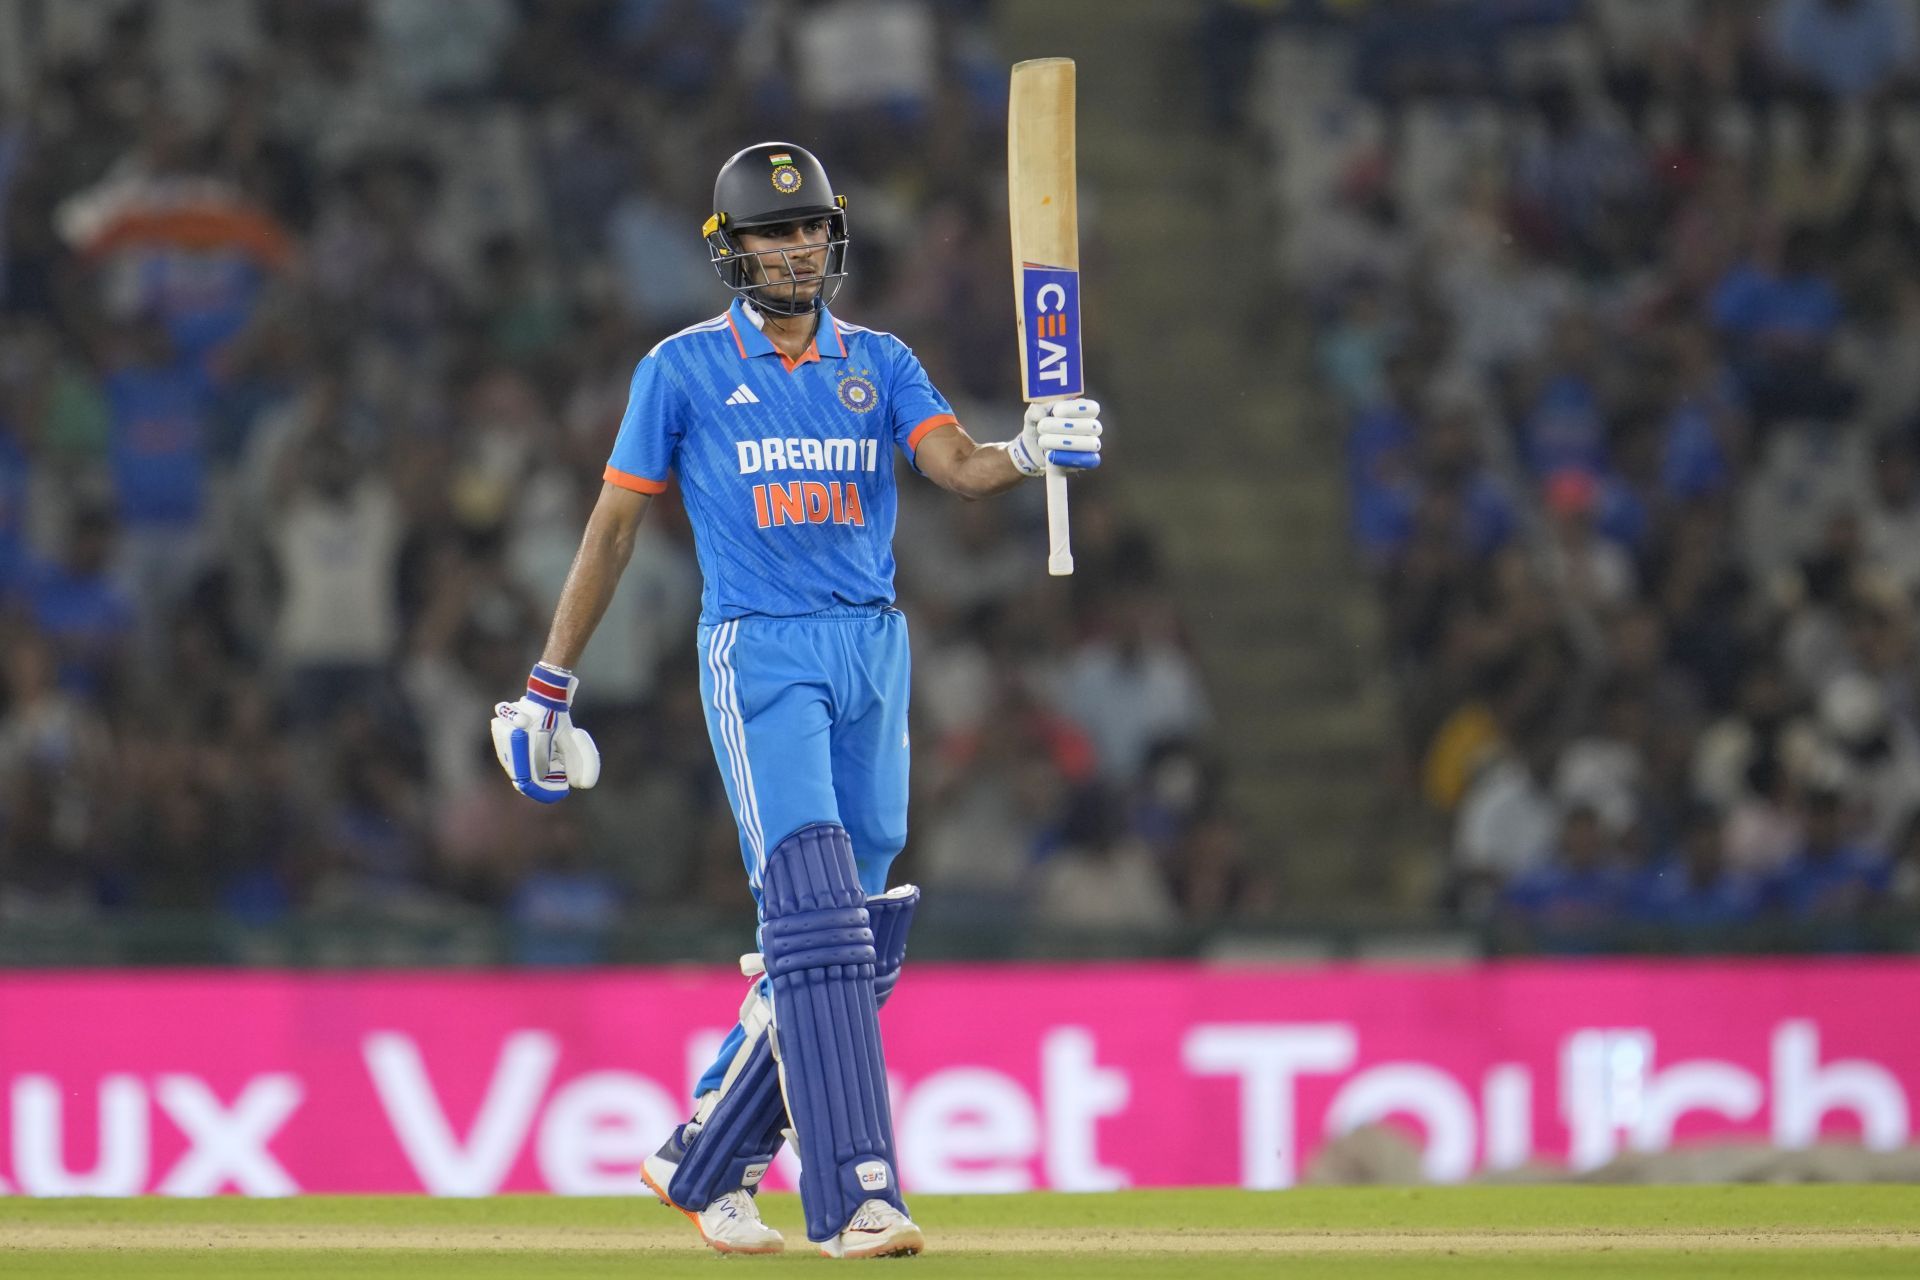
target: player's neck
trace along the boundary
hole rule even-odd
[[[748,304],[748,315],[755,325],[780,353],[790,361],[799,361],[813,344],[822,312],[816,309],[797,315],[782,314]]]
[[[798,360],[813,342],[819,319],[819,312],[815,311],[800,316],[785,316],[762,311],[762,332],[778,350],[790,359]]]

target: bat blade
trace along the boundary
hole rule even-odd
[[[1084,393],[1079,277],[1075,113],[1075,63],[1067,58],[1043,58],[1016,63],[1011,73],[1008,118],[1009,212],[1023,398],[1030,403],[1074,397]],[[1060,469],[1049,462],[1046,475],[1049,534],[1049,572],[1058,576],[1073,572],[1066,481]]]
[[[1009,213],[1014,275],[1017,286],[1023,398],[1032,401],[1078,396],[1084,392],[1081,347],[1075,120],[1075,63],[1069,58],[1044,58],[1015,64],[1010,85],[1008,136]]]

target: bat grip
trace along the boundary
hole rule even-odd
[[[1049,538],[1048,572],[1054,576],[1067,576],[1073,574],[1073,556],[1071,551],[1067,478],[1064,469],[1049,461],[1046,466],[1045,477]]]

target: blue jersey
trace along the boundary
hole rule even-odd
[[[703,574],[702,624],[753,615],[791,617],[852,605],[886,605],[894,598],[892,539],[898,510],[892,452],[897,446],[910,458],[926,433],[957,420],[910,349],[894,336],[839,321],[823,309],[814,342],[798,361],[787,357],[762,333],[743,304],[736,300],[727,313],[665,339],[640,361],[605,476],[608,482],[642,493],[661,493],[670,471],[677,476]]]

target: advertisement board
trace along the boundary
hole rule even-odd
[[[1737,1135],[1795,1147],[1832,1135],[1887,1148],[1911,1141],[1920,1081],[1920,963],[1892,959],[1739,963],[1606,961],[1441,968],[1230,969],[1176,964],[1045,967],[910,965],[884,1015],[903,1183],[912,1191],[985,1192],[1162,1185],[1289,1186],[1328,1137],[1380,1118],[1396,1118],[1423,1142],[1425,1173],[1444,1182],[1537,1160],[1590,1168],[1620,1153]],[[497,1192],[636,1193],[635,1166],[689,1110],[688,1091],[738,1008],[744,980],[722,971],[661,969],[417,974],[134,972],[0,974],[0,1193],[54,1195],[377,1192],[483,1195]],[[793,1185],[792,1155],[785,1152],[768,1185]]]

